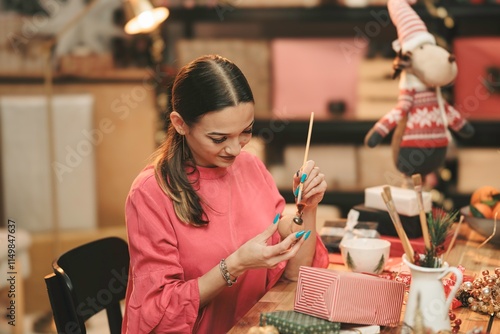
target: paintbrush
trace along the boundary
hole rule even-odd
[[[308,132],[304,157],[303,166],[306,164],[308,158],[308,154],[309,150],[312,131],[314,116],[314,112],[311,112],[311,113]],[[303,183],[300,183],[298,192],[297,197],[297,206],[299,214],[301,213],[304,207],[304,206],[305,205],[301,204],[303,188]]]
[[[390,216],[396,230],[398,236],[401,241],[404,250],[407,257],[407,259],[410,263],[414,263],[414,251],[406,234],[401,223],[399,215],[396,210],[392,197],[391,190],[389,186],[384,186],[383,191],[381,195],[387,207]]]
[[[431,242],[428,227],[426,215],[423,202],[422,189],[422,179],[420,174],[413,174],[412,178],[416,194],[419,211],[420,222],[424,241],[425,247],[427,249],[431,249]]]
[[[447,258],[450,252],[453,247],[455,242],[461,225],[464,219],[464,216],[462,215],[461,214],[459,222],[454,232],[452,239],[444,256],[444,260],[442,261],[447,261]]]

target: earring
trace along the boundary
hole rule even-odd
[[[188,160],[189,158],[189,153],[185,148],[185,137],[186,136],[182,135],[182,154],[183,160]]]

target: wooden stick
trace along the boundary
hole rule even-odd
[[[454,232],[454,234],[445,254],[443,262],[444,261],[446,261],[449,254],[455,242],[461,225],[464,219],[464,217],[465,216],[461,215],[459,222]]]
[[[383,191],[381,195],[387,207],[389,214],[394,225],[399,238],[401,241],[404,250],[409,262],[414,264],[414,251],[403,227],[393,201],[391,191],[389,186],[385,186]]]
[[[427,249],[431,249],[431,242],[428,227],[426,215],[423,202],[422,189],[422,179],[420,174],[413,174],[412,179],[414,184],[414,188],[416,193],[419,210],[419,214],[421,227],[424,240],[425,248]]]
[[[306,146],[303,163],[302,168],[306,163],[308,158],[308,154],[309,150],[311,137],[313,124],[314,116],[314,112],[311,112],[310,120],[309,124],[308,133],[306,144]],[[304,183],[300,183],[299,185],[299,189],[297,197],[297,203],[300,203],[302,198],[303,184]]]
[[[494,217],[493,230],[492,234],[479,245],[477,247],[478,249],[482,247],[492,239],[496,234],[497,224],[497,220],[498,212],[496,212]]]
[[[314,118],[314,112],[311,112],[309,126],[308,130],[308,134],[306,144],[305,154],[304,156],[303,165],[307,162],[308,154],[309,150],[313,124]]]

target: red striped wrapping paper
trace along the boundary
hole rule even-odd
[[[294,310],[303,313],[336,322],[386,326],[397,326],[400,321],[405,290],[404,284],[375,276],[350,272],[344,272],[327,269],[307,267],[300,268],[294,306]]]

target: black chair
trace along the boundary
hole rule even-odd
[[[125,298],[129,266],[129,255],[127,243],[122,239],[115,237],[110,237],[88,243],[68,251],[53,262],[53,273],[46,276],[45,279],[55,323],[58,333],[73,334],[86,334],[85,322],[100,311],[106,309],[110,334],[121,333],[122,316],[120,301]]]

